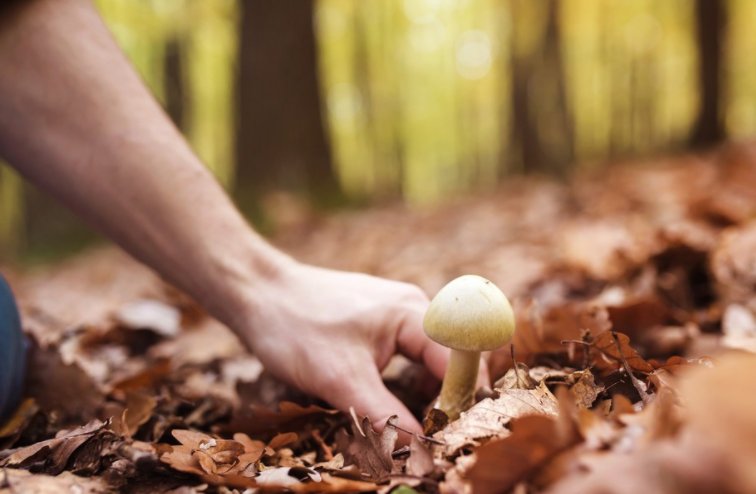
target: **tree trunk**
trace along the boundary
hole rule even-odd
[[[176,37],[172,37],[167,40],[165,48],[164,67],[164,78],[165,110],[179,129],[185,132],[184,119],[185,110],[184,106],[185,98],[185,93],[183,81],[183,54],[181,48],[181,41]]]
[[[519,149],[521,169],[526,172],[536,171],[559,175],[565,174],[573,157],[572,126],[566,99],[565,80],[560,41],[558,0],[549,0],[546,4],[543,34],[537,42],[531,44],[529,52],[523,49],[518,34],[518,24],[514,25],[512,42],[511,77],[512,145]],[[512,2],[512,18],[517,19],[517,8],[534,8],[520,3],[524,0]]]
[[[724,139],[725,133],[720,102],[722,76],[721,72],[723,45],[726,22],[726,8],[723,0],[695,0],[695,17],[699,66],[698,76],[700,85],[699,95],[699,109],[690,140],[692,146],[708,146],[716,143]]]
[[[283,190],[304,194],[317,201],[328,200],[337,189],[329,145],[323,122],[319,85],[316,43],[313,22],[314,0],[247,0],[242,3],[243,12],[241,34],[240,65],[238,84],[240,123],[237,148],[237,191],[242,207],[255,205],[264,191]]]

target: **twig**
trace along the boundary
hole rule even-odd
[[[633,385],[643,401],[644,405],[648,404],[650,401],[650,397],[645,391],[643,383],[635,377],[627,361],[622,352],[621,345],[617,336],[616,332],[612,331],[611,334],[615,342],[618,352],[620,361],[625,371],[630,378]]]
[[[563,339],[565,340],[560,340],[560,344],[564,344],[571,343],[581,344],[586,346],[590,346],[592,344],[583,340],[569,339]]]
[[[413,435],[414,436],[421,440],[435,444],[440,445],[446,445],[445,441],[441,441],[431,437],[416,433],[410,431],[396,424],[392,423],[388,423],[387,426],[392,427],[407,434]]]
[[[322,450],[324,455],[325,460],[328,461],[332,460],[334,456],[333,453],[332,448],[326,444],[323,438],[320,433],[317,429],[313,429],[312,436]]]
[[[519,389],[526,389],[524,385],[521,381],[519,372],[519,368],[516,361],[515,356],[514,344],[513,342],[510,346],[511,356],[516,377],[516,382]]]
[[[589,365],[589,361],[590,347],[592,346],[592,342],[589,342],[584,340],[568,339],[563,340],[559,340],[562,345],[567,344],[580,344],[587,348],[583,352],[583,362],[582,369],[588,369]],[[570,352],[572,349],[570,347]],[[572,358],[572,356],[569,357]]]

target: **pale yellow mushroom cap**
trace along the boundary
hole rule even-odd
[[[497,286],[485,278],[475,275],[463,275],[451,281],[440,290],[433,299],[424,317],[424,327],[427,335],[433,340],[444,346],[457,350],[472,351],[483,351],[494,350],[510,342],[515,330],[515,322],[513,310],[507,298]]]

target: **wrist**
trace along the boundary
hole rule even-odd
[[[260,238],[256,238],[253,244],[238,255],[224,258],[213,263],[218,274],[218,288],[208,295],[203,302],[207,310],[217,319],[234,331],[248,348],[252,350],[253,331],[257,326],[253,323],[262,309],[268,304],[275,287],[282,285],[299,264],[291,257],[275,248]]]

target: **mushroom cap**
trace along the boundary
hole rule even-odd
[[[507,298],[495,284],[485,278],[475,275],[463,275],[451,281],[440,290],[432,300],[424,318],[425,333],[433,340],[442,345],[456,350],[473,351],[485,351],[497,349],[510,341],[515,331],[515,320],[513,310]]]

